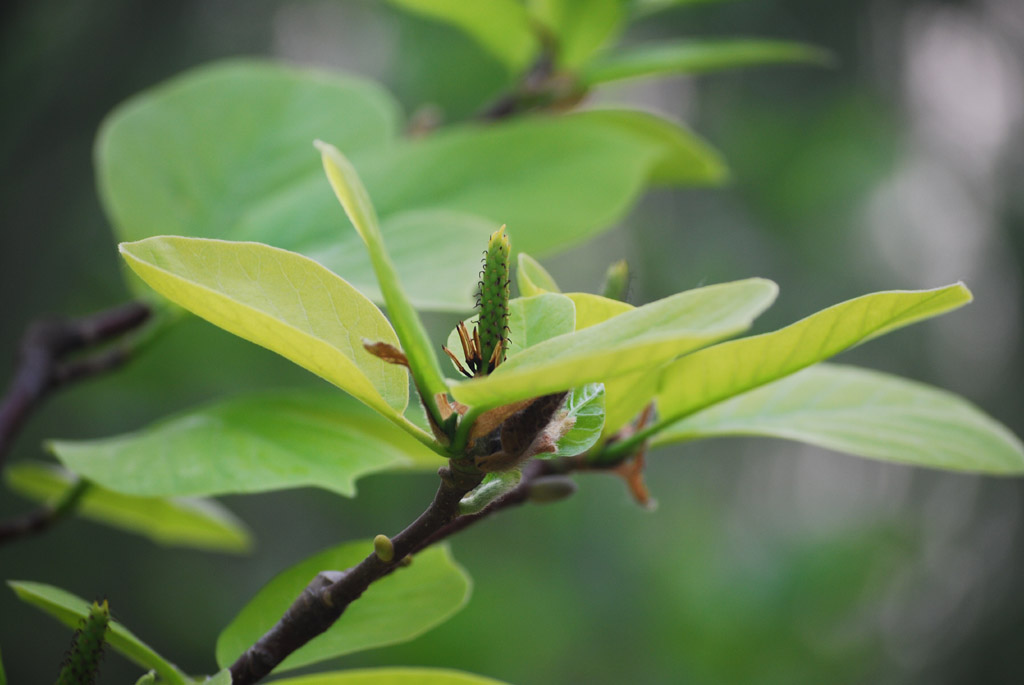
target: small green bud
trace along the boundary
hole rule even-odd
[[[57,680],[57,685],[89,685],[95,683],[103,653],[110,616],[108,603],[105,599],[102,603],[94,602],[91,607],[89,615],[83,618],[70,646]]]
[[[629,273],[628,264],[624,258],[612,264],[608,269],[605,276],[605,280],[602,289],[602,295],[607,298],[621,301],[625,301],[627,293],[629,281]]]
[[[386,535],[378,534],[374,539],[374,549],[377,557],[382,561],[386,563],[392,562],[394,558],[394,547],[392,541]]]
[[[510,288],[510,244],[504,225],[491,235],[485,258],[482,278],[480,282],[478,327],[480,353],[485,371],[489,373],[505,359],[507,344],[506,332],[508,323]]]

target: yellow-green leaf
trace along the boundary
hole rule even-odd
[[[346,157],[332,145],[317,141],[325,171],[332,187],[346,213],[365,243],[387,307],[417,386],[424,397],[430,398],[445,391],[445,385],[438,360],[422,322],[405,293],[383,241],[376,213],[369,196],[355,169]],[[428,402],[428,408],[433,412],[437,411],[432,402]],[[440,417],[435,415],[435,421],[440,422]]]
[[[128,264],[149,286],[173,302],[224,329],[282,355],[341,388],[402,425],[408,423],[400,416],[408,401],[408,382],[404,368],[389,364],[363,350],[363,339],[398,344],[397,336],[380,310],[354,287],[319,264],[303,256],[266,245],[180,237],[157,237],[119,246]]]
[[[799,441],[867,458],[937,468],[1005,475],[1024,473],[1024,447],[1016,435],[959,396],[923,384],[873,371],[838,365],[820,364],[723,402],[692,415],[655,436],[655,444],[733,435],[766,436]]]
[[[516,273],[517,283],[521,296],[526,297],[537,295],[547,292],[561,292],[554,280],[551,276],[538,261],[524,252],[520,252],[518,256]]]
[[[673,362],[662,375],[657,401],[662,421],[667,422],[683,417],[715,403],[772,381],[835,355],[855,345],[917,321],[935,316],[964,305],[971,300],[971,294],[962,283],[932,290],[880,292],[859,297],[830,307],[782,329],[773,332],[716,345]]]
[[[621,30],[625,17],[624,0],[527,0],[527,6],[534,18],[553,34],[556,40],[556,54],[558,65],[574,71],[586,63],[595,52],[615,38]]]
[[[115,491],[138,496],[189,496],[260,492],[299,487],[319,487],[348,497],[355,496],[357,478],[389,469],[437,467],[439,456],[405,433],[379,414],[330,387],[304,390],[278,390],[223,400],[164,419],[133,433],[95,440],[50,442],[48,446],[70,470]]]
[[[21,600],[38,608],[49,614],[68,627],[75,629],[83,618],[89,614],[90,603],[62,589],[41,583],[26,581],[6,581]],[[175,665],[163,658],[116,620],[111,620],[107,635],[108,644],[114,649],[130,660],[143,668],[156,670],[162,680],[172,685],[186,685],[191,682]]]
[[[684,292],[643,306],[580,331],[555,337],[532,347],[510,358],[493,373],[483,378],[451,383],[451,394],[459,401],[472,406],[491,407],[570,388],[592,382],[601,382],[637,370],[658,365],[668,360],[742,331],[773,301],[777,291],[775,284],[764,279],[748,279]]]
[[[527,68],[538,48],[536,36],[524,6],[515,0],[403,0],[390,0],[395,4],[408,10],[455,26],[471,37],[481,46],[502,62],[514,74]]]
[[[589,86],[620,80],[674,74],[691,74],[758,65],[795,63],[823,65],[831,61],[831,54],[818,47],[797,42],[759,39],[690,39],[686,40],[657,43],[637,46],[609,52],[589,65],[581,78]]]
[[[147,537],[159,544],[237,553],[245,552],[250,548],[251,539],[247,527],[228,510],[214,500],[202,499],[171,499],[126,495],[91,483],[74,508],[74,513],[82,517]],[[12,465],[5,470],[5,479],[12,490],[32,499],[51,505],[59,501],[77,482],[76,476],[61,468],[41,463],[23,462]]]

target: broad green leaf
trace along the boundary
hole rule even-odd
[[[617,36],[625,19],[625,0],[527,0],[527,7],[534,18],[556,37],[556,55],[558,65],[574,71],[587,62],[594,53]]]
[[[520,469],[516,468],[501,472],[488,473],[480,484],[461,499],[459,505],[459,513],[463,515],[477,514],[493,502],[517,487],[522,480],[522,473]]]
[[[170,499],[126,495],[92,484],[78,502],[74,511],[77,515],[147,537],[160,544],[191,547],[237,553],[247,551],[251,545],[249,530],[232,513],[215,501],[194,499]],[[5,479],[13,491],[49,505],[55,503],[78,482],[75,475],[57,467],[40,463],[22,462],[6,468]]]
[[[260,492],[299,487],[319,487],[349,497],[354,496],[357,478],[387,469],[435,467],[440,463],[438,456],[369,408],[331,388],[275,391],[224,400],[161,420],[134,433],[91,441],[52,441],[48,446],[70,470],[115,491],[144,496],[185,496]]]
[[[409,568],[401,568],[372,585],[358,600],[352,603],[332,627],[290,655],[275,671],[280,672],[362,650],[408,641],[446,620],[464,605],[470,593],[470,580],[463,570],[455,564],[445,546],[428,549],[418,554]],[[216,654],[218,665],[228,666],[275,623],[312,579],[321,571],[347,569],[357,564],[373,551],[371,541],[348,543],[328,549],[294,566],[275,577],[253,598],[217,639]]]
[[[379,285],[415,382],[423,397],[430,399],[446,390],[438,359],[423,324],[408,298],[385,246],[374,207],[355,169],[344,155],[332,145],[317,141],[325,171],[332,187],[347,215],[366,245]],[[427,407],[434,408],[433,402],[428,402]],[[440,416],[434,416],[435,420],[440,422]]]
[[[585,329],[636,308],[624,302],[589,293],[570,293],[566,295],[573,301],[576,308],[576,331]]]
[[[794,440],[872,459],[938,468],[994,474],[1024,474],[1024,446],[1012,432],[957,395],[919,383],[873,371],[838,365],[821,364],[715,405],[674,424],[653,439],[656,444],[729,435],[767,436]]]
[[[691,74],[767,64],[796,63],[824,65],[830,63],[831,55],[821,48],[797,42],[759,39],[691,39],[644,45],[609,52],[589,65],[580,79],[589,86],[620,80],[675,74]]]
[[[379,669],[353,670],[338,672],[317,674],[274,681],[273,685],[505,685],[499,681],[456,671],[424,668],[383,668]]]
[[[158,685],[157,676],[155,671],[149,671],[138,679],[134,685]]]
[[[518,254],[516,275],[518,288],[522,296],[527,297],[542,294],[546,292],[561,292],[554,280],[551,276],[538,261],[524,252]]]
[[[763,279],[750,279],[683,292],[643,306],[582,330],[556,337],[531,347],[510,358],[496,370],[486,377],[450,384],[454,399],[471,406],[490,407],[571,388],[591,382],[603,382],[620,375],[659,364],[746,329],[755,317],[773,301],[777,291],[775,284]]]
[[[509,300],[509,357],[513,356],[525,349],[544,341],[573,331],[575,324],[575,313],[573,302],[566,296],[555,293],[545,293],[537,296],[516,298]],[[464,365],[465,359],[458,334],[454,329],[447,340],[446,346]],[[471,335],[478,317],[474,316],[464,322]]]
[[[728,178],[728,170],[719,153],[682,124],[650,113],[635,110],[615,109],[595,109],[579,113],[580,117],[612,127],[620,135],[629,135],[657,146],[661,153],[657,161],[650,167],[647,182],[654,185],[713,185],[725,182]]]
[[[495,225],[506,224],[517,250],[539,256],[579,243],[611,226],[625,214],[648,181],[714,185],[724,179],[720,159],[707,145],[681,127],[645,114],[581,112],[556,116],[531,116],[492,126],[473,124],[442,130],[423,140],[403,141],[369,154],[352,154],[352,159],[381,217],[413,209],[443,208],[489,218]],[[470,273],[470,283],[479,268],[479,250],[475,265],[457,273]],[[438,263],[453,268],[443,251],[437,257]],[[321,204],[319,211],[330,212]]]
[[[470,36],[481,46],[502,62],[511,71],[516,73],[526,69],[538,49],[537,39],[528,15],[523,5],[515,0],[474,0],[470,3],[463,0],[390,0],[393,4],[440,21],[451,24]]]
[[[481,251],[496,227],[493,221],[464,213],[441,209],[426,209],[398,213],[382,219],[381,231],[386,237],[389,253],[400,272],[402,283],[412,302],[420,309],[441,310],[464,309],[470,305],[477,291],[475,277],[479,270]],[[304,254],[324,264],[330,264],[336,273],[344,273],[349,283],[358,283],[360,291],[376,302],[385,302],[363,245],[340,241]],[[337,217],[336,207],[331,207],[329,213]]]
[[[314,261],[300,255],[264,245],[178,237],[159,237],[121,245],[121,252],[129,265],[148,285],[168,299],[229,332],[267,348],[319,375],[385,415],[398,419],[408,400],[407,372],[402,367],[386,363],[364,350],[362,340],[383,341],[397,346],[398,338],[380,310],[355,288]]]
[[[89,613],[90,603],[62,589],[45,584],[27,581],[8,581],[8,584],[20,599],[44,611],[72,629],[77,628],[79,621]],[[191,681],[176,666],[159,655],[116,620],[110,620],[107,636],[108,644],[122,655],[143,668],[155,670],[164,681],[173,685],[186,685]]]
[[[962,283],[932,290],[880,292],[859,297],[830,307],[777,331],[717,345],[673,362],[662,374],[657,400],[662,422],[669,422],[833,356],[851,347],[901,327],[958,308],[971,300],[971,294]]]
[[[132,241],[158,235],[179,235],[263,242],[311,256],[361,254],[356,236],[339,236],[334,215],[327,210],[334,202],[316,155],[310,153],[309,144],[316,138],[328,139],[348,152],[379,149],[398,135],[400,110],[389,94],[371,81],[257,61],[230,60],[190,70],[123,103],[105,120],[96,144],[96,163],[101,199],[119,240]],[[427,287],[413,292],[417,306],[460,310],[469,300]],[[344,270],[348,262],[323,262],[361,289],[377,287],[371,273]],[[402,277],[414,277],[419,266],[397,261]],[[471,272],[474,261],[464,264]]]
[[[557,443],[557,452],[553,456],[574,456],[590,449],[600,438],[604,424],[605,392],[603,384],[591,383],[581,387],[574,388],[566,403],[566,418],[573,421],[572,427]]]

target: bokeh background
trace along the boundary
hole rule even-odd
[[[474,598],[457,617],[414,642],[340,659],[336,667],[390,664],[452,666],[518,683],[693,683],[1024,682],[1024,481],[957,475],[879,464],[780,441],[732,439],[655,452],[647,472],[658,510],[639,510],[613,478],[580,477],[580,493],[564,504],[511,511],[454,539],[454,553],[475,579]],[[776,0],[677,7],[633,27],[626,38],[753,35],[805,40],[835,52],[836,68],[779,67],[647,82],[603,93],[600,99],[642,106],[685,120],[723,152],[734,173],[730,187],[650,192],[618,227],[582,248],[543,261],[566,289],[596,289],[607,263],[625,256],[633,268],[630,301],[643,302],[698,285],[761,274],[780,283],[781,297],[756,330],[775,328],[834,302],[872,291],[967,282],[977,297],[971,307],[847,352],[843,359],[957,390],[1022,435],[1022,261],[1024,255],[1024,6],[1017,0]],[[170,3],[33,1],[5,3],[0,11],[0,294],[0,360],[13,360],[23,327],[42,313],[84,314],[127,299],[114,246],[94,189],[90,146],[102,117],[127,96],[190,67],[227,56],[260,55],[354,72],[385,82],[410,112],[431,103],[451,122],[469,117],[508,84],[499,66],[455,31],[368,0],[195,0]],[[77,519],[0,551],[0,577],[54,583],[86,597],[109,596],[115,615],[184,669],[212,673],[215,635],[264,582],[283,568],[332,543],[396,530],[420,511],[433,489],[433,476],[392,475],[365,478],[354,501],[311,490],[224,499],[256,532],[259,546],[245,558],[171,549]],[[41,439],[110,436],[203,400],[252,388],[313,383],[307,373],[195,320],[175,330],[124,372],[74,388],[47,404],[23,433],[10,460],[41,458]],[[52,680],[70,633],[0,588],[0,647],[12,685]],[[133,682],[138,669],[110,654],[101,682]],[[0,516],[24,511],[30,504],[3,490]],[[436,340],[454,321],[438,315],[429,321]]]

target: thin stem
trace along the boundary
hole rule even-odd
[[[67,360],[70,355],[102,345],[138,328],[150,318],[151,309],[143,302],[133,302],[85,317],[73,319],[43,319],[30,325],[21,342],[18,366],[0,405],[0,469],[16,436],[32,412],[51,391],[71,383],[107,372],[123,364],[129,356],[129,349],[104,349],[94,355]]]
[[[121,342],[127,335],[138,330],[151,319],[152,311],[146,303],[135,301],[80,318],[42,319],[31,324],[22,338],[15,373],[0,403],[0,471],[18,434],[33,412],[54,391],[85,379],[101,375],[120,367],[138,350],[137,345]],[[54,508],[47,507],[0,524],[0,543],[46,529],[62,518],[76,506],[87,485],[83,482],[71,489]]]
[[[35,511],[7,521],[0,524],[0,545],[18,538],[44,531],[72,512],[77,506],[83,496],[92,487],[88,481],[80,480],[75,485],[68,489],[54,505],[43,507]]]

